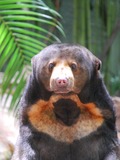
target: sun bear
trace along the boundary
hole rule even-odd
[[[12,160],[116,160],[120,158],[118,155],[118,141],[115,124],[115,115],[112,101],[109,94],[106,89],[100,73],[101,61],[90,52],[89,50],[82,46],[69,44],[54,44],[45,48],[37,55],[33,56],[32,63],[33,69],[21,100],[20,113],[20,131],[14,154]]]

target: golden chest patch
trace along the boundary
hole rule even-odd
[[[34,127],[39,131],[45,133],[49,135],[56,140],[62,142],[72,143],[75,140],[81,139],[81,138],[86,136],[95,131],[99,127],[101,126],[104,120],[100,110],[98,109],[94,103],[90,103],[86,104],[81,103],[77,95],[72,94],[67,96],[55,95],[52,96],[49,101],[40,100],[35,104],[31,106],[27,112],[28,112],[28,116],[29,120]],[[54,108],[53,103],[60,99],[61,98],[68,99],[68,98],[76,102],[77,106],[80,107],[81,112],[79,118],[78,118],[76,123],[71,126],[67,126],[62,124],[57,120],[55,115],[53,109]]]

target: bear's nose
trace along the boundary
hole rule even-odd
[[[66,87],[68,84],[68,80],[65,78],[57,78],[56,81],[57,86],[60,87]]]

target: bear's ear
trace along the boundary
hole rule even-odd
[[[97,57],[95,60],[95,65],[96,71],[99,71],[101,69],[102,63]]]

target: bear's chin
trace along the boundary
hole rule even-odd
[[[59,97],[60,99],[63,98],[70,98],[71,100],[71,97],[76,97],[77,96],[78,98],[78,94],[74,92],[70,91],[72,92],[53,92],[52,96],[50,97]]]
[[[53,92],[56,94],[69,94],[71,92],[67,90],[57,90]]]
[[[78,90],[74,90],[70,89],[72,90],[66,89],[60,89],[56,90],[51,91],[55,94],[61,94],[65,95],[76,94],[76,95],[80,93]]]

